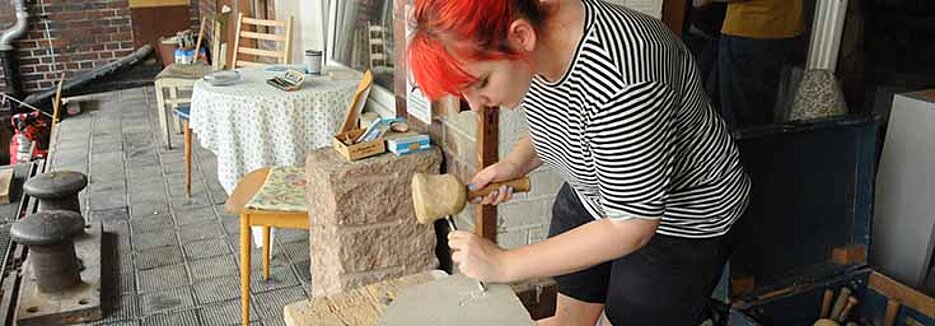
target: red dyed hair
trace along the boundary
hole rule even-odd
[[[436,99],[448,94],[461,97],[461,90],[476,80],[477,76],[472,76],[463,70],[462,65],[465,60],[471,61],[513,59],[526,59],[526,54],[514,51],[507,42],[508,31],[512,22],[519,18],[526,18],[535,28],[540,25],[544,15],[539,0],[416,0],[409,22],[413,27],[413,33],[407,49],[408,62],[416,82],[424,94],[431,99]]]

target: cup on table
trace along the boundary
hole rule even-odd
[[[322,56],[322,51],[318,50],[305,50],[304,63],[306,66],[306,72],[309,74],[317,75],[321,74]]]

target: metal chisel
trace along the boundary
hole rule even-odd
[[[449,227],[451,231],[457,230],[457,229],[454,223],[451,215],[448,215],[444,218],[447,222]],[[478,284],[479,288],[482,292],[486,292],[487,288],[485,282],[481,281],[478,281]]]

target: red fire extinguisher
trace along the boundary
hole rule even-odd
[[[47,125],[45,121],[39,114],[39,112],[31,112],[16,114],[11,117],[11,121],[15,132],[12,138],[9,149],[10,155],[10,164],[24,163],[30,161],[35,158],[45,158],[48,149],[47,142]]]

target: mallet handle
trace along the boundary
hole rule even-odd
[[[501,182],[493,182],[489,184],[483,188],[476,190],[472,191],[468,191],[468,199],[472,199],[478,197],[483,197],[492,192],[499,189],[503,185],[508,185],[512,187],[515,193],[520,192],[528,192],[530,189],[530,182],[529,178],[524,176],[520,178],[509,180]]]

